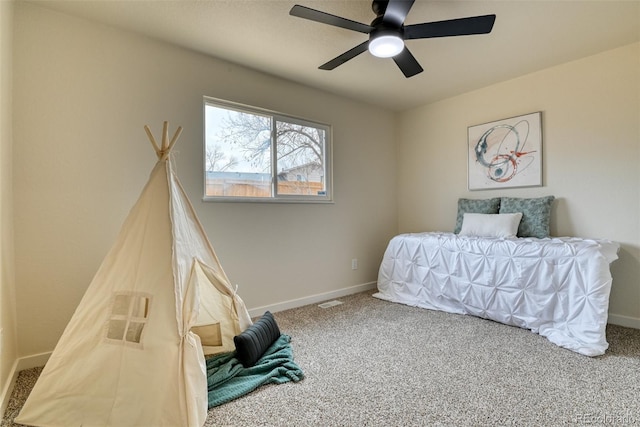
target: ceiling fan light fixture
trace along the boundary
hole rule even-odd
[[[392,57],[398,55],[404,48],[404,41],[398,34],[383,34],[371,38],[369,44],[368,48],[371,54],[377,57],[386,58]]]

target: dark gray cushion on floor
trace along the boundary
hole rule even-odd
[[[272,314],[268,310],[261,318],[239,335],[234,337],[234,341],[236,348],[237,358],[245,368],[253,366],[270,346],[279,338],[281,334],[278,326]]]

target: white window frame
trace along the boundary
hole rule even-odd
[[[246,202],[269,203],[333,203],[332,154],[332,127],[326,124],[269,110],[205,96],[203,104],[203,159],[202,163],[203,171],[203,201],[210,202]],[[214,196],[206,195],[206,181],[207,177],[206,164],[206,138],[207,134],[206,123],[206,105],[243,112],[270,117],[272,125],[271,146],[271,197]],[[303,126],[315,127],[325,131],[324,163],[325,195],[303,195],[279,194],[277,182],[278,170],[277,155],[276,122],[285,122]]]

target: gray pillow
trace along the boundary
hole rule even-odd
[[[516,213],[521,212],[523,215],[518,230],[517,237],[527,237],[546,238],[550,236],[550,227],[549,229],[550,220],[551,206],[555,198],[554,196],[548,196],[537,198],[513,198],[503,197],[501,200],[500,213]]]
[[[281,335],[279,328],[271,312],[266,311],[262,317],[250,326],[241,334],[234,337],[234,341],[236,348],[236,357],[242,364],[246,368],[253,366],[261,358],[264,353]]]
[[[454,233],[459,234],[462,226],[463,218],[465,213],[492,214],[498,214],[499,212],[501,200],[500,198],[484,199],[468,199],[460,198],[458,201],[458,207],[457,216]]]

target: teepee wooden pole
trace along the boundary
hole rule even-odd
[[[167,150],[169,142],[168,137],[168,122],[164,120],[163,125],[162,144],[162,149],[163,155],[166,150]]]
[[[179,126],[174,134],[174,135],[171,140],[167,149],[167,152],[170,152],[180,135],[183,129],[181,126]]]
[[[145,132],[146,132],[149,139],[155,150],[158,157],[161,157],[160,152],[161,150],[147,125],[145,125],[144,128]]]

